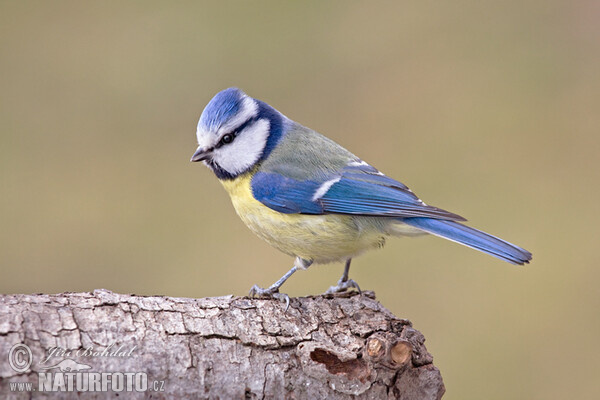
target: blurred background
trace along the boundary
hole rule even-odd
[[[219,182],[204,166],[188,162],[195,147],[195,126],[203,108],[216,92],[233,85],[272,105],[291,118],[326,135],[411,188],[428,203],[467,216],[470,224],[533,251],[533,264],[520,268],[436,237],[390,240],[383,251],[374,251],[354,260],[351,276],[365,289],[375,290],[379,300],[399,317],[410,319],[423,334],[448,387],[445,399],[600,399],[598,380],[599,295],[598,213],[600,166],[600,2],[591,1],[320,2],[87,2],[1,1],[0,15],[0,293],[84,291],[103,288],[125,293],[195,297],[246,294],[254,283],[267,287],[292,266],[292,260],[256,238],[239,220]],[[283,288],[292,296],[321,293],[338,280],[344,266],[335,263],[296,274]]]

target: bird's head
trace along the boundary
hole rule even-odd
[[[207,105],[201,115],[197,128],[198,148],[191,158],[192,162],[202,161],[206,165],[213,170],[219,179],[232,179],[251,170],[258,163],[265,158],[275,145],[282,133],[284,123],[286,119],[283,115],[265,103],[250,97],[238,88],[230,88],[217,93]]]

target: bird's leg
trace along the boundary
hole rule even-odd
[[[336,286],[331,286],[326,292],[326,294],[331,294],[336,293],[343,292],[351,288],[355,288],[360,293],[362,293],[360,288],[358,284],[353,280],[349,278],[349,270],[351,262],[351,259],[348,259],[346,262],[343,275],[338,282]]]
[[[312,261],[297,257],[292,268],[277,281],[268,288],[261,288],[254,284],[249,293],[249,297],[263,297],[277,299],[286,303],[285,312],[289,307],[289,296],[284,293],[279,293],[279,289],[286,281],[289,278],[299,269],[304,270],[308,268],[312,263]]]

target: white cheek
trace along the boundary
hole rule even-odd
[[[223,146],[215,151],[213,159],[218,165],[232,175],[236,175],[246,170],[254,165],[260,157],[266,144],[268,138],[270,125],[268,120],[261,119],[256,122],[238,134],[236,138],[231,144]]]

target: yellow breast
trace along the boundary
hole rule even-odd
[[[385,235],[382,231],[382,224],[379,219],[370,217],[357,217],[336,214],[318,215],[292,214],[284,214],[268,208],[253,197],[250,185],[252,173],[248,173],[233,180],[225,180],[221,181],[230,196],[236,212],[247,226],[257,235],[279,250],[292,256],[296,256],[319,263],[338,261],[353,257],[370,248],[382,246],[385,240]]]

